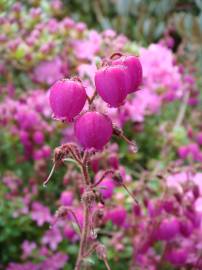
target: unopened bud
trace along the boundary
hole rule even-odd
[[[106,253],[107,254],[105,246],[102,244],[98,244],[96,248],[96,251],[98,258],[102,260],[106,258],[107,257]]]

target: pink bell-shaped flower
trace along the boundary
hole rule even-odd
[[[97,150],[101,150],[105,144],[109,141],[112,135],[112,123],[109,117],[105,115],[98,112],[92,111],[85,113],[78,118],[75,123],[74,130],[75,128],[75,135],[79,143],[86,149],[88,149],[93,148]]]
[[[122,65],[127,68],[130,80],[128,91],[128,93],[131,93],[136,91],[139,90],[139,87],[142,82],[142,66],[138,57],[132,55],[124,56],[124,55],[112,61],[113,66],[114,65]]]
[[[56,82],[50,89],[50,94],[49,98],[51,107],[55,117],[58,119],[71,121],[69,120],[71,120],[80,113],[84,106],[86,101],[86,94],[84,86],[79,81],[68,79],[64,79]]]
[[[96,89],[101,98],[112,107],[118,107],[123,104],[128,92],[129,82],[130,84],[130,79],[126,67],[118,65],[114,65],[116,66],[106,66],[98,70],[95,75],[95,83]]]

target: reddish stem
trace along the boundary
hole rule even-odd
[[[111,269],[107,260],[107,258],[104,258],[103,260],[107,269],[107,270],[111,270]]]
[[[81,270],[82,263],[85,253],[84,255],[85,248],[86,250],[87,241],[89,233],[89,223],[90,209],[86,202],[84,202],[84,222],[82,230],[81,238],[80,243],[79,253],[77,258],[76,267],[75,265],[75,270]]]
[[[87,96],[87,99],[90,106],[92,104],[94,100],[97,95],[97,91],[95,90],[92,96],[92,97]]]
[[[102,176],[97,182],[92,185],[93,188],[99,185],[104,179],[108,174],[114,174],[115,171],[113,170],[106,170],[108,171],[104,172]]]

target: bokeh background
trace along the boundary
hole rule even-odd
[[[50,172],[52,164],[52,153],[55,147],[63,143],[75,140],[72,125],[54,120],[48,102],[48,89],[57,80],[65,77],[78,76],[84,81],[87,92],[91,94],[93,90],[93,79],[96,67],[105,58],[118,51],[123,53],[138,55],[143,67],[143,81],[140,91],[131,96],[119,110],[108,108],[98,97],[96,101],[97,109],[110,115],[114,122],[121,127],[129,138],[137,142],[139,150],[136,155],[126,143],[114,138],[104,151],[95,155],[90,166],[92,180],[97,178],[103,170],[110,168],[119,169],[126,184],[138,199],[138,207],[123,189],[116,186],[110,178],[104,179],[102,192],[105,202],[105,215],[96,236],[106,245],[110,265],[112,269],[120,270],[124,269],[137,270],[202,269],[202,230],[201,226],[202,208],[202,165],[202,112],[201,108],[202,64],[202,0],[183,1],[165,0],[73,0],[30,0],[24,1],[0,0],[0,7],[0,250],[0,269],[17,270],[46,270],[73,269],[78,250],[79,237],[71,216],[59,221],[51,227],[55,212],[61,205],[72,206],[82,225],[82,208],[80,202],[80,187],[81,177],[74,165],[66,164],[56,170],[49,184],[45,189],[42,184]],[[86,269],[104,269],[104,264],[93,255],[86,263]]]

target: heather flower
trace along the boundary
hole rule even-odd
[[[181,266],[186,264],[186,262],[188,255],[187,251],[184,249],[180,249],[180,248],[178,249],[174,249],[167,251],[165,256],[166,260],[170,262],[172,265],[177,266]]]
[[[180,225],[179,229],[180,227],[180,232],[184,237],[188,237],[192,234],[194,227],[193,229],[193,225],[190,220],[186,219],[182,219],[184,220],[181,220],[179,224]]]
[[[21,263],[23,264],[19,263],[16,263],[13,262],[9,263],[9,264],[7,268],[7,270],[39,270],[40,268],[40,266],[31,262]]]
[[[199,145],[202,145],[202,132],[199,132],[196,136],[196,140]]]
[[[116,36],[116,32],[115,31],[111,29],[108,29],[106,30],[102,33],[103,37],[108,38],[114,38]]]
[[[123,227],[125,224],[127,215],[126,212],[125,208],[121,207],[123,206],[119,206],[113,209],[110,209],[106,215],[106,220],[109,221],[109,220],[115,225],[120,226],[118,227]]]
[[[168,176],[166,180],[167,182],[167,186],[171,188],[171,187],[175,188],[179,191],[182,192],[182,184],[186,183],[189,179],[189,174],[187,172],[183,172],[182,170],[182,172],[171,175]]]
[[[173,239],[179,232],[179,223],[177,219],[175,218],[170,218],[166,219],[163,219],[163,220],[160,225],[157,229],[157,236],[159,240],[163,240],[168,241]]]
[[[67,79],[63,79],[63,80],[58,81],[51,87],[50,92],[50,96],[49,98],[51,107],[53,111],[55,117],[59,119],[65,119],[70,120],[80,113],[84,106],[86,101],[86,94],[85,89],[81,83],[79,81]]]
[[[69,240],[74,243],[75,241],[76,243],[79,239],[79,235],[74,231],[76,230],[72,228],[72,226],[67,224],[64,228],[64,236]]]
[[[66,263],[68,259],[68,256],[65,254],[61,252],[58,252],[56,253],[51,256],[49,256],[46,260],[41,263],[41,268],[39,270],[41,269],[56,270],[64,269]]]
[[[128,89],[128,93],[130,93],[134,92],[138,90],[140,85],[142,81],[142,66],[139,59],[136,57],[131,55],[127,56],[124,55],[117,59],[112,61],[112,64],[115,65],[122,65],[127,68],[128,73],[129,75],[130,81]]]
[[[52,251],[56,250],[59,244],[62,240],[63,239],[60,231],[57,227],[54,226],[54,227],[47,231],[43,237],[42,238],[42,244],[47,245],[51,248]]]
[[[23,252],[23,258],[27,258],[28,257],[31,255],[33,250],[37,247],[35,242],[29,242],[28,240],[24,240],[26,241],[23,241],[22,246],[21,245]]]
[[[117,65],[115,66],[107,66],[100,69],[96,72],[95,77],[95,83],[96,89],[101,98],[112,107],[118,107],[123,104],[128,92],[130,81],[127,69],[123,66]]]
[[[178,153],[180,157],[180,158],[184,159],[188,157],[189,153],[189,148],[186,146],[180,146],[178,149]]]
[[[200,150],[198,145],[196,143],[192,143],[187,146],[190,154],[191,154],[194,160],[197,160],[197,158],[199,154]]]
[[[33,154],[33,159],[35,160],[39,160],[43,158],[43,152],[39,149],[37,150],[35,150]]]
[[[86,30],[86,24],[82,22],[80,22],[76,24],[75,27],[77,31],[82,32],[85,30]]]
[[[12,191],[17,191],[19,189],[22,184],[22,180],[12,176],[13,175],[8,175],[6,176],[2,179],[2,180],[5,185]]]
[[[179,91],[182,83],[181,78],[180,72],[179,74],[178,66],[174,64],[174,58],[172,52],[168,49],[160,45],[156,44],[152,44],[146,49],[141,47],[140,54],[140,60],[143,67],[144,67],[143,72],[143,77],[145,80],[144,84],[149,87],[150,91],[155,91],[163,86],[167,89],[174,91],[176,97],[181,95]]]
[[[33,135],[33,139],[35,143],[41,145],[39,144],[43,144],[44,140],[44,134],[42,132],[38,131],[36,131]]]
[[[50,85],[54,83],[56,81],[63,78],[65,74],[66,76],[67,74],[67,66],[66,64],[66,68],[59,57],[56,57],[55,59],[47,61],[40,62],[35,68],[33,72],[33,78],[36,82]]]
[[[110,139],[112,135],[112,123],[109,117],[103,114],[96,112],[86,112],[77,119],[76,118],[75,127],[75,135],[78,141],[84,148],[88,149],[93,148],[97,150],[101,150],[104,146],[106,144],[107,144]]]
[[[79,40],[74,42],[74,46],[75,54],[79,59],[83,59],[92,60],[95,54],[99,51],[101,43],[101,37],[95,30],[89,32],[87,38],[81,41],[82,40]],[[78,30],[78,23],[76,27]]]
[[[42,150],[41,148],[43,158],[49,158],[51,155],[51,148],[47,145],[43,145]]]
[[[37,225],[40,226],[44,225],[44,223],[48,223],[52,221],[52,219],[49,208],[45,206],[38,202],[34,202],[32,205],[32,207],[31,216],[34,221],[36,221]]]
[[[103,199],[110,199],[112,197],[115,186],[114,181],[111,179],[107,178],[103,180],[98,186],[100,189],[100,191],[103,197]]]
[[[161,212],[162,214],[162,210],[163,210],[161,205],[156,202],[151,200],[151,202],[150,200],[147,204],[147,209],[149,214],[151,218],[156,218],[154,217],[160,216]]]
[[[62,22],[63,26],[68,29],[69,28],[73,28],[75,24],[75,23],[71,18],[65,17]]]
[[[111,154],[108,159],[108,161],[111,167],[115,169],[118,169],[119,165],[119,160],[117,154]]]
[[[67,206],[72,205],[74,196],[73,197],[73,193],[70,191],[65,191],[63,192],[62,193],[60,199],[60,203],[63,205]]]
[[[195,174],[193,178],[193,182],[198,186],[200,193],[201,196],[202,194],[202,173],[199,172]]]

